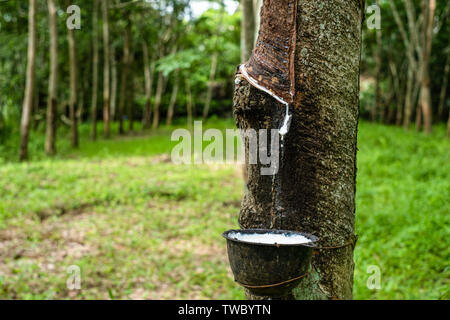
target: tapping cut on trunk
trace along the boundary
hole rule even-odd
[[[266,0],[261,10],[261,25],[256,45],[249,60],[239,68],[241,75],[245,77],[249,83],[260,90],[267,92],[283,104],[288,104],[293,103],[295,92],[294,64],[296,39],[296,30],[297,0],[288,0],[276,1]]]

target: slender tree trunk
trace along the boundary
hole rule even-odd
[[[441,88],[440,95],[438,110],[438,115],[439,119],[442,119],[444,115],[444,106],[445,106],[448,81],[448,79],[450,68],[450,47],[446,49],[447,55],[447,57],[445,66],[444,71]]]
[[[128,76],[129,72],[130,52],[130,24],[128,21],[124,34],[124,38],[123,57],[122,64],[120,92],[119,109],[119,133],[122,134],[124,133],[123,117],[125,112],[126,99],[127,95]]]
[[[187,106],[186,104],[187,110],[187,126],[190,130],[192,126],[192,118],[193,102],[191,90],[191,86],[189,77],[186,77],[185,80],[186,92],[187,100],[186,98]]]
[[[241,62],[247,61],[251,55],[255,41],[255,27],[254,0],[241,0],[242,11],[241,28],[242,37],[241,52]]]
[[[79,144],[78,131],[77,107],[78,102],[77,73],[77,67],[76,46],[74,30],[68,28],[69,57],[70,75],[70,87],[69,110],[69,115],[71,123],[71,143],[73,148],[78,148]]]
[[[92,122],[91,135],[91,139],[96,141],[97,135],[97,111],[98,89],[98,74],[99,52],[99,44],[98,18],[99,4],[99,0],[94,0],[93,22],[93,34],[92,38],[93,54],[93,59],[92,72],[93,70],[92,78],[92,90],[91,113]]]
[[[110,117],[112,121],[114,121],[116,113],[117,101],[117,86],[118,82],[117,69],[117,64],[115,56],[115,51],[114,47],[111,47],[111,57],[110,61],[111,65],[111,94],[110,113]]]
[[[134,54],[131,54],[129,64],[130,69],[129,78],[129,84],[128,82],[129,90],[128,95],[129,95],[127,104],[128,106],[129,131],[132,132],[134,129],[134,91],[135,87],[134,80],[134,76],[132,70],[132,66],[134,58]]]
[[[46,123],[46,131],[45,150],[47,155],[54,155],[56,151],[55,143],[56,135],[57,104],[57,82],[58,64],[57,21],[56,8],[54,0],[48,0],[49,21],[50,37],[50,65],[49,88]]]
[[[422,113],[424,125],[424,130],[427,134],[431,133],[432,125],[432,113],[430,85],[429,66],[429,61],[431,53],[432,41],[432,31],[436,2],[435,0],[423,0],[423,8],[426,8],[427,15],[423,14],[427,17],[426,21],[427,23],[424,29],[424,42],[422,55],[421,68],[421,78],[420,86],[421,84],[420,102]]]
[[[203,112],[203,121],[206,121],[209,111],[212,98],[212,94],[216,72],[218,59],[218,52],[214,52],[212,56],[211,68],[210,72],[210,76],[208,84],[208,88],[206,100]]]
[[[382,53],[382,49],[381,30],[376,30],[376,43],[377,47],[375,57],[376,66],[375,70],[376,76],[376,80],[375,97],[374,106],[372,110],[372,121],[376,122],[377,120],[383,121],[383,107],[381,104],[381,89],[380,85],[381,79],[381,75]],[[379,7],[379,4],[378,0],[376,2]]]
[[[417,103],[416,112],[415,129],[415,130],[419,132],[421,130],[422,124],[422,110],[420,102],[418,105]]]
[[[274,180],[272,175],[261,175],[261,165],[247,165],[248,175],[247,191],[242,202],[239,221],[241,228],[270,228],[294,230],[312,233],[320,238],[319,247],[313,257],[313,269],[287,298],[308,299],[352,299],[354,263],[353,259],[355,204],[357,133],[359,102],[359,87],[362,21],[364,2],[359,0],[299,0],[294,36],[296,43],[294,55],[287,54],[293,61],[293,69],[289,69],[289,78],[295,72],[295,96],[289,108],[292,119],[289,132],[284,136],[278,172]],[[238,72],[238,83],[235,90],[234,109],[237,126],[242,129],[266,129],[281,128],[286,107],[266,93],[249,84],[244,75]],[[288,18],[290,9],[294,3],[290,0],[277,1],[265,1],[262,9],[260,36],[265,33],[267,37],[275,37]],[[270,61],[268,53],[265,57],[271,65],[278,66],[278,61]],[[271,38],[269,43],[279,44],[280,40]],[[254,299],[262,298],[247,293],[247,298]],[[323,25],[340,27],[323,29]],[[250,150],[245,142],[246,156]],[[311,35],[324,35],[319,38]],[[264,53],[267,47],[261,46]]]
[[[406,92],[405,99],[404,115],[403,122],[403,126],[405,130],[409,130],[411,121],[412,107],[412,93],[414,77],[413,71],[414,73],[413,66],[410,64],[408,65],[407,78]]]
[[[155,102],[153,112],[153,118],[152,129],[154,129],[158,128],[159,124],[160,112],[160,106],[164,89],[164,77],[162,72],[158,72],[158,79],[156,93]]]
[[[415,27],[415,18],[412,11],[413,7],[409,1],[409,0],[406,1],[406,9],[408,21],[408,25],[410,32],[410,36],[407,35],[404,24],[400,17],[395,4],[393,0],[389,0],[390,6],[401,35],[405,47],[408,60],[407,83],[406,88],[403,125],[405,130],[409,130],[411,120],[411,116],[413,108],[413,104],[415,101],[413,92],[414,82],[414,74],[417,70],[417,62],[414,54],[415,50],[418,46],[418,40],[416,35],[417,31]]]
[[[28,40],[27,67],[26,78],[25,92],[22,110],[21,123],[21,143],[19,153],[19,157],[20,161],[26,160],[28,157],[28,145],[30,121],[32,109],[35,80],[36,43],[36,14],[37,0],[29,0],[28,33],[29,31]]]
[[[103,37],[104,47],[103,54],[104,52],[103,84],[103,110],[104,132],[104,137],[109,139],[110,135],[110,62],[109,34],[108,11],[108,0],[102,0],[102,7],[103,29]]]
[[[144,67],[145,92],[146,100],[142,121],[142,129],[148,129],[150,125],[151,115],[152,111],[151,106],[151,101],[153,82],[153,76],[155,68],[155,61],[153,60],[149,64],[149,52],[147,42],[144,40],[142,44]]]
[[[401,83],[395,62],[388,55],[388,63],[391,74],[391,78],[393,86],[392,91],[393,89],[393,95],[395,103],[396,104],[395,109],[392,109],[392,113],[388,120],[392,123],[395,123],[396,126],[400,126],[401,122],[403,101],[403,91],[400,84]]]
[[[221,1],[221,10],[220,19],[217,27],[216,34],[215,46],[216,50],[213,54],[211,60],[211,64],[210,75],[208,84],[208,88],[207,95],[203,112],[203,121],[206,121],[209,111],[212,98],[212,92],[217,69],[218,57],[219,52],[218,51],[219,36],[222,28],[223,17],[224,11],[224,5]],[[253,16],[253,12],[251,15]]]
[[[260,22],[260,13],[263,1],[264,0],[253,0],[253,11],[255,23],[254,21],[255,28],[254,31],[254,44],[256,44],[257,37],[258,37]]]
[[[447,137],[450,137],[450,111],[449,113],[447,123]]]
[[[171,125],[172,123],[173,116],[179,88],[179,69],[175,70],[174,79],[174,85],[172,91],[170,102],[167,114],[166,123],[166,125]]]

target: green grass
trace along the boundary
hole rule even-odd
[[[157,131],[89,142],[89,126],[81,126],[81,149],[70,150],[66,131],[62,132],[58,145],[59,155],[50,160],[43,155],[43,134],[34,134],[31,148],[33,160],[28,163],[15,163],[15,151],[4,148],[0,156],[4,160],[0,167],[0,298],[43,299],[141,298],[204,299],[243,299],[243,291],[234,283],[229,269],[224,242],[220,235],[224,230],[236,227],[243,185],[239,167],[223,165],[173,165],[167,155],[174,144],[170,139],[170,132],[177,126],[161,128]],[[355,252],[355,299],[448,299],[450,253],[449,248],[450,146],[443,127],[436,127],[432,136],[362,122],[360,126],[359,139],[357,193],[357,230],[359,238]],[[67,268],[74,264],[81,268],[81,290],[69,291],[66,285],[68,277]],[[381,290],[367,289],[368,269],[373,264],[381,269]],[[214,120],[207,127],[234,128],[233,120]]]

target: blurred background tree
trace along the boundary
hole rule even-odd
[[[219,0],[203,1],[185,0],[147,1],[104,0],[72,2],[81,9],[81,30],[67,30],[66,21],[72,14],[66,12],[69,1],[56,0],[57,65],[53,72],[58,75],[57,87],[49,92],[51,41],[49,10],[46,4],[38,1],[36,11],[36,78],[33,87],[30,117],[30,143],[34,145],[33,135],[48,128],[47,154],[54,154],[52,146],[57,134],[56,127],[72,127],[72,145],[77,146],[77,129],[80,124],[90,123],[92,140],[97,137],[97,121],[102,118],[105,138],[109,136],[109,125],[118,122],[118,134],[151,128],[156,129],[162,122],[171,125],[175,119],[202,117],[205,121],[209,116],[230,117],[231,112],[234,70],[239,63],[247,59],[257,38],[261,1],[253,0],[247,1]],[[414,122],[417,130],[431,132],[433,123],[448,122],[450,99],[448,94],[449,58],[449,6],[445,1],[411,0],[378,0],[366,3],[366,8],[376,4],[380,7],[381,29],[370,29],[364,23],[361,86],[361,117],[376,122],[403,126],[407,131]],[[8,79],[0,82],[0,137],[3,149],[18,149],[19,123],[25,91],[28,37],[28,19],[29,3],[25,1],[1,1],[0,6],[0,79]],[[70,38],[75,44],[72,86],[70,90]],[[49,95],[54,95],[55,112],[46,116],[48,103],[53,100]],[[54,122],[56,126],[46,125],[46,120]],[[373,12],[366,9],[366,20]],[[30,146],[38,150],[44,146]]]

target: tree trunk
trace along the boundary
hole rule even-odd
[[[75,38],[74,31],[68,27],[69,58],[70,74],[70,86],[69,109],[69,115],[71,123],[71,141],[72,147],[77,148],[79,147],[78,130],[77,107],[78,100],[77,89],[77,71],[76,48]]]
[[[211,63],[210,77],[209,78],[207,94],[206,100],[203,112],[203,121],[206,121],[209,111],[212,98],[212,93],[217,66],[218,58],[218,52],[214,52],[212,56]]]
[[[32,109],[35,80],[36,45],[36,14],[37,0],[30,0],[29,3],[28,30],[29,33],[28,38],[27,69],[25,90],[21,120],[21,141],[19,153],[19,157],[20,161],[26,160],[28,157],[28,145],[30,121]]]
[[[416,116],[415,125],[415,129],[418,133],[421,129],[422,125],[422,111],[421,104],[419,103],[416,108]]]
[[[187,106],[186,104],[187,110],[187,126],[190,130],[192,126],[192,115],[193,103],[191,90],[191,86],[189,77],[186,77],[185,80],[186,92],[187,100],[186,98]]]
[[[132,66],[134,58],[133,55],[135,54],[131,54],[129,64],[130,69],[128,85],[129,89],[127,102],[128,108],[129,129],[129,132],[132,132],[134,129],[134,90],[135,88],[133,74],[132,70]]]
[[[263,0],[253,0],[253,11],[255,23],[254,21],[255,28],[254,31],[254,44],[256,44],[257,37],[258,37],[260,22],[260,13],[262,5]]]
[[[126,99],[127,95],[128,75],[129,71],[130,51],[130,24],[128,20],[124,34],[124,38],[123,57],[122,63],[120,92],[119,109],[119,134],[123,134],[124,132],[123,118],[125,110]]]
[[[242,37],[241,52],[241,61],[242,63],[248,60],[251,55],[255,41],[255,23],[254,4],[254,0],[241,0],[242,11],[241,28]]]
[[[56,8],[54,0],[48,0],[49,21],[50,41],[50,65],[49,88],[46,123],[46,128],[45,151],[47,155],[54,155],[56,151],[55,143],[56,135],[57,104],[57,81],[58,65],[57,20]]]
[[[110,137],[110,65],[109,61],[110,57],[109,40],[109,35],[108,12],[108,0],[102,0],[102,7],[103,29],[104,54],[103,87],[103,99],[104,97],[103,106],[104,135],[105,139]]]
[[[164,77],[162,72],[158,72],[158,79],[156,93],[154,108],[153,113],[153,118],[152,129],[154,129],[158,128],[159,124],[160,111],[160,107],[164,86]]]
[[[432,123],[432,112],[430,86],[429,65],[429,61],[431,53],[432,41],[432,31],[436,2],[435,0],[422,0],[423,8],[426,9],[424,16],[426,19],[427,24],[425,25],[423,34],[424,40],[421,63],[421,78],[420,86],[421,84],[420,103],[421,107],[424,126],[424,130],[427,134],[431,133]]]
[[[179,69],[175,70],[174,79],[174,84],[171,97],[166,120],[166,125],[171,125],[173,117],[175,105],[176,103],[179,86]]]
[[[375,97],[374,106],[372,110],[372,121],[376,122],[377,120],[383,121],[383,108],[381,104],[381,89],[380,85],[381,79],[381,75],[382,53],[382,49],[381,30],[376,29],[376,43],[377,47],[375,57],[376,69],[375,67],[376,79]],[[377,0],[376,3],[379,7],[379,1]]]
[[[96,141],[97,135],[97,115],[98,83],[98,72],[99,54],[99,50],[98,21],[99,0],[94,0],[94,4],[93,19],[92,21],[93,25],[93,34],[92,38],[93,54],[93,60],[92,73],[93,71],[92,78],[93,76],[92,85],[92,90],[91,113],[92,122],[91,135],[91,139]]]
[[[118,80],[117,73],[117,64],[115,56],[115,51],[114,47],[111,47],[111,56],[110,60],[111,66],[111,93],[110,114],[110,118],[113,122],[114,121],[116,112],[117,100],[117,78]]]
[[[313,271],[285,298],[310,299],[351,299],[353,286],[353,248],[356,238],[354,234],[357,134],[359,99],[359,86],[362,21],[364,2],[359,0],[331,0],[323,1],[299,0],[297,10],[291,10],[296,5],[290,0],[277,1],[265,1],[261,13],[260,40],[264,32],[269,43],[283,47],[278,39],[273,39],[289,19],[290,14],[297,14],[294,24],[293,37],[296,41],[294,54],[282,53],[291,58],[295,79],[295,95],[288,108],[292,118],[289,132],[283,138],[278,173],[274,176],[260,174],[261,164],[249,165],[246,158],[248,174],[247,190],[241,206],[239,221],[241,228],[274,228],[308,232],[321,238],[313,258]],[[243,74],[239,73],[234,98],[234,110],[237,126],[241,129],[267,129],[280,128],[285,112],[285,106],[265,92],[251,85]],[[271,88],[263,87],[273,92],[280,80],[268,77]],[[270,61],[271,54],[264,57],[269,65],[278,66],[278,61]],[[251,299],[266,298],[251,295],[247,291],[247,297]],[[245,143],[245,155],[249,154],[249,145]],[[288,79],[283,75],[273,74],[281,79]],[[262,44],[263,55],[267,47]]]
[[[447,123],[447,137],[450,137],[450,111],[449,113]]]
[[[211,64],[210,75],[208,85],[207,95],[203,111],[203,121],[206,121],[209,111],[212,98],[212,92],[217,69],[218,57],[219,52],[218,51],[219,37],[222,27],[223,18],[224,12],[224,5],[221,1],[221,10],[220,17],[216,32],[215,47],[216,49],[213,54],[211,60]]]
[[[408,66],[407,77],[406,91],[405,100],[404,115],[403,122],[403,126],[405,130],[409,130],[411,121],[412,107],[412,97],[413,93],[412,92],[413,88],[414,74],[413,65],[409,64]]]
[[[148,129],[150,125],[151,115],[152,111],[151,108],[151,101],[153,82],[153,76],[155,68],[155,61],[153,60],[149,64],[149,52],[147,42],[144,40],[142,44],[143,54],[144,65],[144,69],[145,91],[146,101],[143,114],[142,123],[142,129]]]
[[[442,119],[444,115],[444,106],[445,106],[448,81],[448,77],[450,69],[450,47],[446,49],[447,55],[447,57],[445,66],[444,71],[441,88],[440,95],[438,110],[438,115],[439,119]]]

